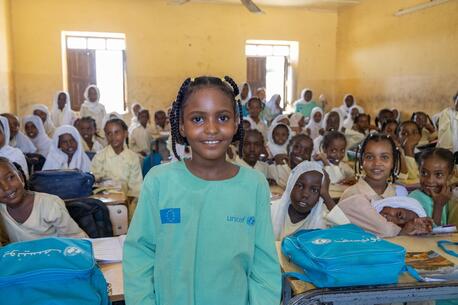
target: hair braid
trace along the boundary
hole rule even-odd
[[[172,109],[170,115],[171,132],[172,138],[172,150],[175,156],[179,160],[181,160],[176,150],[176,144],[188,145],[186,138],[181,135],[179,129],[180,129],[181,111],[183,101],[186,93],[189,87],[192,82],[190,78],[187,78],[182,84],[177,95],[176,99],[172,105]]]

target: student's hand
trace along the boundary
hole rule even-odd
[[[405,154],[408,156],[414,157],[414,150],[415,148],[418,144],[421,138],[421,135],[419,134],[411,136],[410,136],[404,141],[403,146]]]
[[[352,185],[356,184],[357,180],[355,176],[350,177],[346,178],[341,181],[340,180],[340,184],[347,185]]]
[[[330,197],[329,193],[330,179],[328,174],[323,168],[323,175],[324,175],[321,186],[320,191],[320,196],[324,198],[329,197]]]
[[[432,232],[432,230],[433,222],[431,218],[426,217],[424,218],[416,218],[405,224],[404,228],[401,230],[400,235],[414,235],[427,234]]]
[[[440,191],[436,193],[435,191],[431,192],[431,196],[433,200],[434,204],[434,206],[440,206],[441,208],[442,209],[446,203],[450,200],[452,196],[451,187],[450,187],[447,185],[443,185]]]
[[[322,161],[325,166],[329,166],[330,164],[326,154],[324,153],[318,153],[313,156],[313,159],[316,161]]]
[[[425,128],[431,133],[435,132],[435,127],[431,124],[431,120],[429,116],[427,116],[426,124],[425,124],[424,128]]]
[[[289,160],[287,155],[285,154],[278,154],[274,156],[274,158],[275,164],[279,165],[288,164]]]

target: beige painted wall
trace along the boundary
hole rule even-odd
[[[11,45],[10,20],[10,0],[0,0],[0,113],[12,111],[16,111],[14,100],[14,92],[13,79]]]
[[[458,89],[458,1],[452,0],[447,3],[397,18],[392,14],[399,9],[426,2],[422,0],[363,0],[360,5],[341,10],[338,14],[337,45],[336,94],[339,98],[339,104],[345,92],[352,92],[363,106],[373,113],[384,107],[397,107],[401,109],[405,118],[415,110],[423,110],[432,114],[452,104],[451,97]]]
[[[49,105],[55,91],[62,88],[61,31],[81,31],[120,32],[126,34],[128,91],[129,101],[137,100],[154,109],[166,107],[175,96],[178,88],[185,77],[206,74],[220,75],[229,74],[241,83],[246,77],[246,60],[243,52],[246,39],[282,40],[299,41],[299,62],[297,68],[296,92],[305,87],[312,87],[317,94],[323,93],[332,98],[334,89],[337,13],[311,12],[304,9],[290,8],[266,8],[267,14],[258,16],[248,13],[241,5],[218,5],[191,3],[181,6],[166,6],[166,1],[138,0],[80,0],[76,1],[50,0],[13,0],[12,5],[12,31],[14,39],[14,63],[16,94],[20,114],[24,114],[32,103],[41,102]]]

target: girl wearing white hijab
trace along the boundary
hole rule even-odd
[[[15,147],[21,150],[25,154],[32,153],[36,153],[37,149],[30,139],[20,130],[20,126],[19,119],[14,115],[9,113],[5,113],[1,115],[8,119],[10,135],[9,144],[11,147]]]
[[[280,199],[272,202],[271,213],[274,233],[277,241],[282,240],[284,237],[294,233],[299,230],[304,229],[320,229],[327,228],[327,224],[325,217],[328,213],[328,209],[325,204],[323,199],[319,194],[316,202],[303,202],[295,203],[292,194],[297,182],[301,177],[302,175],[313,172],[316,172],[322,175],[320,187],[317,193],[320,193],[321,185],[324,181],[325,176],[324,176],[322,168],[318,163],[309,161],[303,161],[292,170],[287,183],[285,191]],[[293,223],[290,216],[291,210],[296,210],[295,206],[296,204],[300,206],[300,208],[306,208],[302,205],[312,206],[309,211],[307,216],[302,220],[296,223]],[[314,197],[311,193],[308,197]],[[306,190],[306,186],[301,186],[305,188]]]
[[[55,130],[55,127],[51,117],[47,106],[43,104],[34,104],[32,107],[32,114],[38,116],[42,119],[44,128],[48,137],[52,137]]]
[[[267,122],[271,122],[275,117],[281,114],[283,110],[280,106],[281,96],[278,94],[274,94],[266,104],[266,106],[264,110],[264,118]]]
[[[343,126],[342,127],[346,129],[350,129],[353,127],[354,119],[358,114],[364,113],[364,109],[358,105],[354,105],[349,108],[349,109],[347,117],[343,122]]]
[[[308,89],[310,88],[306,88],[301,91],[300,99],[299,99],[294,102],[295,112],[298,112],[302,114],[305,118],[307,118],[311,117],[311,111],[316,107],[318,107],[318,104],[314,101],[312,99],[313,95],[312,90]]]
[[[84,96],[85,100],[81,106],[80,113],[81,117],[89,116],[95,119],[96,121],[97,130],[100,135],[100,130],[103,130],[103,126],[102,121],[106,114],[105,106],[99,102],[100,96],[100,92],[96,85],[89,85],[84,92]]]
[[[342,104],[339,108],[342,116],[345,120],[349,114],[349,111],[352,106],[356,105],[356,100],[355,100],[353,95],[351,94],[346,94],[343,99],[343,103]]]
[[[341,131],[343,123],[342,117],[339,108],[333,108],[330,112],[326,113],[323,120],[323,125],[324,133],[325,133],[332,130],[337,131]],[[314,143],[313,148],[313,155],[319,154],[321,152],[320,149],[321,145],[324,135],[320,135],[314,139],[313,142]],[[338,120],[338,122],[335,121]]]
[[[305,126],[306,131],[308,134],[312,139],[313,140],[318,137],[323,130],[323,112],[321,108],[319,107],[314,107],[312,111],[310,117],[309,123]],[[318,121],[315,119],[315,115],[318,119],[318,114],[322,114],[321,115]]]
[[[250,99],[252,96],[252,92],[250,84],[246,83],[244,83],[239,87],[240,89],[240,101],[242,105],[242,113],[243,117],[245,117],[249,115],[248,109],[248,105],[247,104]]]
[[[438,138],[438,142],[436,146],[445,148],[450,150],[455,153],[458,152],[458,91],[453,98],[453,106],[447,108],[442,111],[439,119]]]
[[[49,151],[51,144],[51,139],[47,135],[44,128],[41,118],[35,115],[31,115],[29,116],[25,116],[23,120],[24,124],[24,128],[26,132],[27,137],[30,139],[37,149],[37,153],[45,157],[46,157]]]
[[[141,109],[143,109],[142,105],[136,102],[131,105],[131,112],[132,118],[131,116],[131,121],[130,125],[128,129],[129,135],[136,127],[140,126],[140,124],[138,120],[138,114]]]
[[[89,172],[91,167],[91,161],[83,150],[80,135],[75,127],[68,125],[63,125],[57,128],[52,140],[52,144],[43,167],[43,170],[61,169],[78,169],[84,172]],[[63,139],[64,135],[69,135],[70,139]]]
[[[290,140],[292,136],[292,131],[287,124],[279,122],[269,128],[267,137],[268,139],[267,146],[272,158],[278,155],[283,155],[281,154],[287,155],[287,147]],[[278,126],[283,126],[287,131],[287,135],[279,136],[273,133],[279,133],[281,132],[276,130]]]
[[[51,118],[56,128],[62,125],[73,125],[76,118],[75,113],[71,109],[70,97],[68,93],[64,91],[59,91],[55,94],[51,111]]]
[[[3,116],[0,116],[0,156],[3,157],[8,158],[11,162],[15,162],[20,165],[27,178],[28,176],[28,168],[26,160],[24,154],[17,148],[12,147],[9,145],[10,133],[8,119]]]

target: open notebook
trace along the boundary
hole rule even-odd
[[[95,259],[99,262],[106,263],[122,262],[123,246],[126,235],[121,235],[121,236],[102,238],[88,239],[92,243],[94,255]]]

